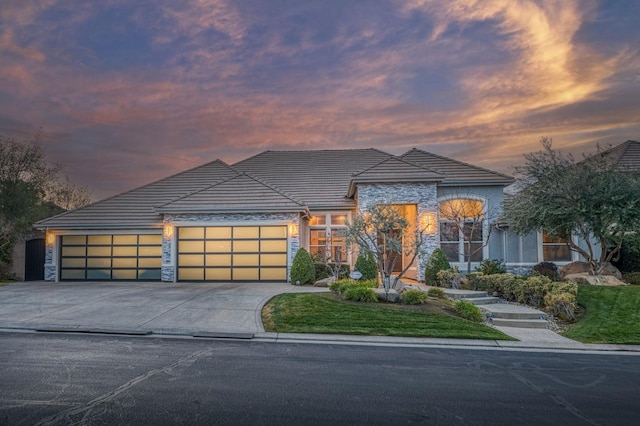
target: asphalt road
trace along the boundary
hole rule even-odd
[[[582,424],[639,424],[640,356],[518,352],[512,351],[408,348],[181,339],[145,338],[33,333],[0,333],[0,424],[30,425],[83,424],[252,424],[296,425],[319,424],[458,424],[462,425],[487,424],[577,425]]]

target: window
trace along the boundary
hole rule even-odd
[[[542,235],[542,253],[544,261],[571,261],[571,252],[566,239],[559,237],[555,237],[548,235],[544,229]]]
[[[341,262],[346,262],[346,244],[345,231],[348,221],[348,215],[345,213],[316,213],[310,220],[309,249],[310,253],[313,257],[326,258],[333,262],[341,256]]]
[[[484,211],[482,201],[471,199],[451,199],[440,202],[439,210],[440,216],[440,246],[450,262],[466,262],[471,255],[471,261],[478,262],[483,259],[484,233]]]

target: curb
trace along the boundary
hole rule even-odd
[[[541,352],[625,355],[640,355],[640,345],[594,344],[585,344],[577,342],[570,344],[554,342],[534,342],[462,339],[373,336],[318,334],[231,331],[204,331],[168,329],[149,330],[94,328],[78,326],[69,327],[1,325],[0,333],[22,332],[103,335],[127,337],[182,338],[254,342],[277,343],[347,345],[389,347],[461,349]]]

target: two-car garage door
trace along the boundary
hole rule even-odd
[[[287,225],[271,226],[225,226],[203,227],[177,227],[177,280],[182,281],[287,281]],[[162,261],[162,235],[65,235],[61,237],[60,267],[60,280],[160,280]]]
[[[178,227],[177,244],[178,281],[285,281],[287,277],[287,226],[218,226],[214,227]]]

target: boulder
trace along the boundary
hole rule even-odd
[[[590,274],[590,267],[587,262],[577,261],[578,262],[573,262],[562,267],[560,271],[560,275],[562,279],[567,279],[567,276],[571,274]],[[608,263],[605,267],[601,275],[606,276],[613,276],[619,280],[622,280],[622,275],[618,269],[614,266]]]
[[[383,301],[392,302],[397,302],[399,299],[399,292],[395,289],[389,289],[388,295],[388,299],[384,288],[376,288],[374,290],[379,300]]]
[[[583,284],[603,286],[624,286],[628,285],[612,275],[603,275],[595,276],[588,273],[574,273],[572,274],[567,274],[564,279],[575,282],[579,284]]]
[[[328,277],[323,279],[322,279],[315,282],[314,285],[316,287],[328,287],[333,283],[334,279],[333,277]]]

